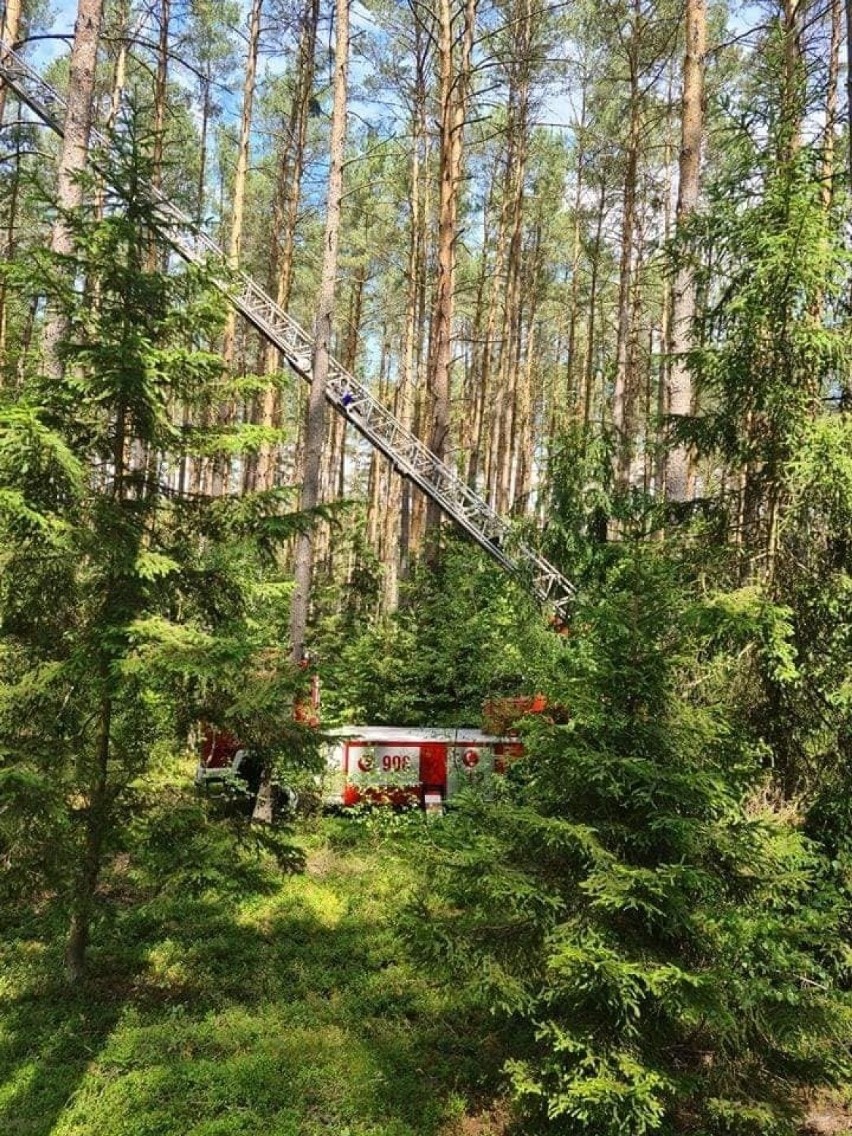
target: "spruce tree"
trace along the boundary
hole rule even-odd
[[[107,173],[118,193],[108,196],[103,217],[84,207],[62,214],[72,245],[59,260],[49,251],[16,271],[15,287],[47,296],[49,311],[61,313],[66,333],[58,348],[64,365],[59,378],[46,377],[37,366],[0,403],[0,537],[4,560],[0,601],[0,778],[4,791],[0,838],[17,898],[50,894],[68,917],[66,964],[71,981],[82,978],[97,905],[98,881],[125,806],[158,741],[184,734],[195,709],[215,703],[217,715],[274,754],[280,750],[297,677],[275,642],[275,611],[285,603],[286,590],[275,567],[275,550],[302,525],[291,517],[282,490],[250,498],[210,500],[183,493],[177,471],[182,461],[205,450],[205,438],[174,424],[182,408],[211,400],[221,379],[221,359],[200,347],[221,328],[221,304],[213,298],[203,269],[161,271],[146,255],[161,226],[144,188],[150,171],[131,120],[121,143],[122,158]]]
[[[509,773],[503,801],[470,800],[433,830],[436,850],[414,937],[421,949],[479,988],[485,1004],[501,1016],[512,1057],[506,1071],[525,1118],[525,1129],[600,1136],[648,1133],[793,1133],[802,1087],[836,1080],[848,1064],[848,1005],[836,987],[833,957],[842,954],[842,899],[827,882],[823,860],[797,827],[765,804],[765,750],[744,731],[725,696],[726,683],[737,679],[735,657],[754,637],[776,635],[783,646],[783,621],[765,601],[731,603],[695,596],[671,561],[650,548],[624,557],[597,596],[577,609],[563,659],[558,694],[573,716],[567,725],[539,723],[527,738],[527,754]]]

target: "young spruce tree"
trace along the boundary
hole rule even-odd
[[[849,1008],[833,984],[836,958],[842,956],[841,901],[824,879],[823,863],[801,832],[761,805],[766,753],[745,736],[722,699],[743,646],[760,635],[779,635],[777,613],[758,602],[750,609],[697,598],[657,549],[627,554],[599,592],[575,610],[556,693],[573,714],[568,725],[541,724],[527,736],[527,754],[509,772],[503,800],[470,800],[432,829],[436,850],[415,936],[422,949],[479,988],[487,1005],[502,1018],[513,1057],[507,1068],[526,1131],[592,1136],[641,1136],[645,1133],[792,1134],[803,1088],[837,1079],[848,1062]]]
[[[208,399],[221,378],[221,360],[201,347],[217,333],[222,315],[201,269],[152,269],[147,253],[157,235],[157,218],[144,189],[148,167],[130,122],[123,159],[109,170],[110,195],[102,218],[85,207],[65,214],[72,250],[59,258],[49,253],[16,271],[16,287],[46,296],[50,310],[61,312],[66,332],[59,346],[60,377],[34,373],[0,399],[0,750],[0,849],[7,871],[5,899],[52,899],[67,917],[66,968],[72,982],[83,977],[97,905],[98,881],[134,784],[145,772],[153,746],[206,701],[250,743],[278,752],[288,715],[280,713],[296,685],[295,672],[272,640],[272,609],[286,605],[286,587],[273,572],[274,549],[297,529],[279,490],[247,499],[207,500],[182,494],[169,472],[204,442],[175,425],[176,409]],[[285,719],[277,737],[269,724]]]

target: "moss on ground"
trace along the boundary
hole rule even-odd
[[[498,1084],[500,1054],[468,1007],[425,975],[394,935],[394,919],[411,880],[411,843],[366,825],[330,820],[262,849],[185,803],[183,817],[156,812],[127,841],[136,848],[117,857],[104,885],[105,917],[97,929],[87,987],[71,994],[61,981],[61,937],[58,927],[21,925],[0,948],[0,1131],[6,1136],[422,1136],[498,1131],[484,1116]]]

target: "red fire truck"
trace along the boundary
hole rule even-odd
[[[491,735],[468,729],[417,729],[401,727],[343,727],[329,732],[330,744],[327,761],[325,799],[327,804],[349,806],[361,803],[385,803],[398,806],[417,805],[428,808],[439,808],[466,784],[486,784],[491,777],[504,771],[509,760],[522,754],[523,748],[517,737]]]
[[[489,735],[477,730],[458,729],[352,726],[327,731],[327,761],[322,790],[325,804],[331,807],[364,804],[387,804],[398,807],[415,806],[438,809],[462,787],[471,784],[486,785],[495,774],[503,773],[508,762],[524,752],[518,737]],[[235,775],[246,781],[249,794],[257,789],[256,774],[250,753],[229,733],[206,728],[195,782],[206,787]]]

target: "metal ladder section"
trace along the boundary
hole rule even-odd
[[[479,497],[451,467],[439,459],[352,375],[331,358],[326,396],[333,408],[391,462],[396,472],[414,482],[438,507],[510,573],[530,583],[538,601],[563,616],[575,592],[574,585],[527,543],[513,536],[510,524]],[[238,311],[278,349],[291,369],[310,382],[314,339],[246,274],[228,270],[216,284]],[[0,40],[0,76],[46,125],[61,135],[64,129],[65,99],[10,47]],[[156,207],[161,234],[181,257],[190,262],[219,264],[227,269],[227,257],[219,246],[196,227],[192,220],[152,186],[146,192]],[[98,131],[92,132],[92,142],[107,150],[110,141]]]

